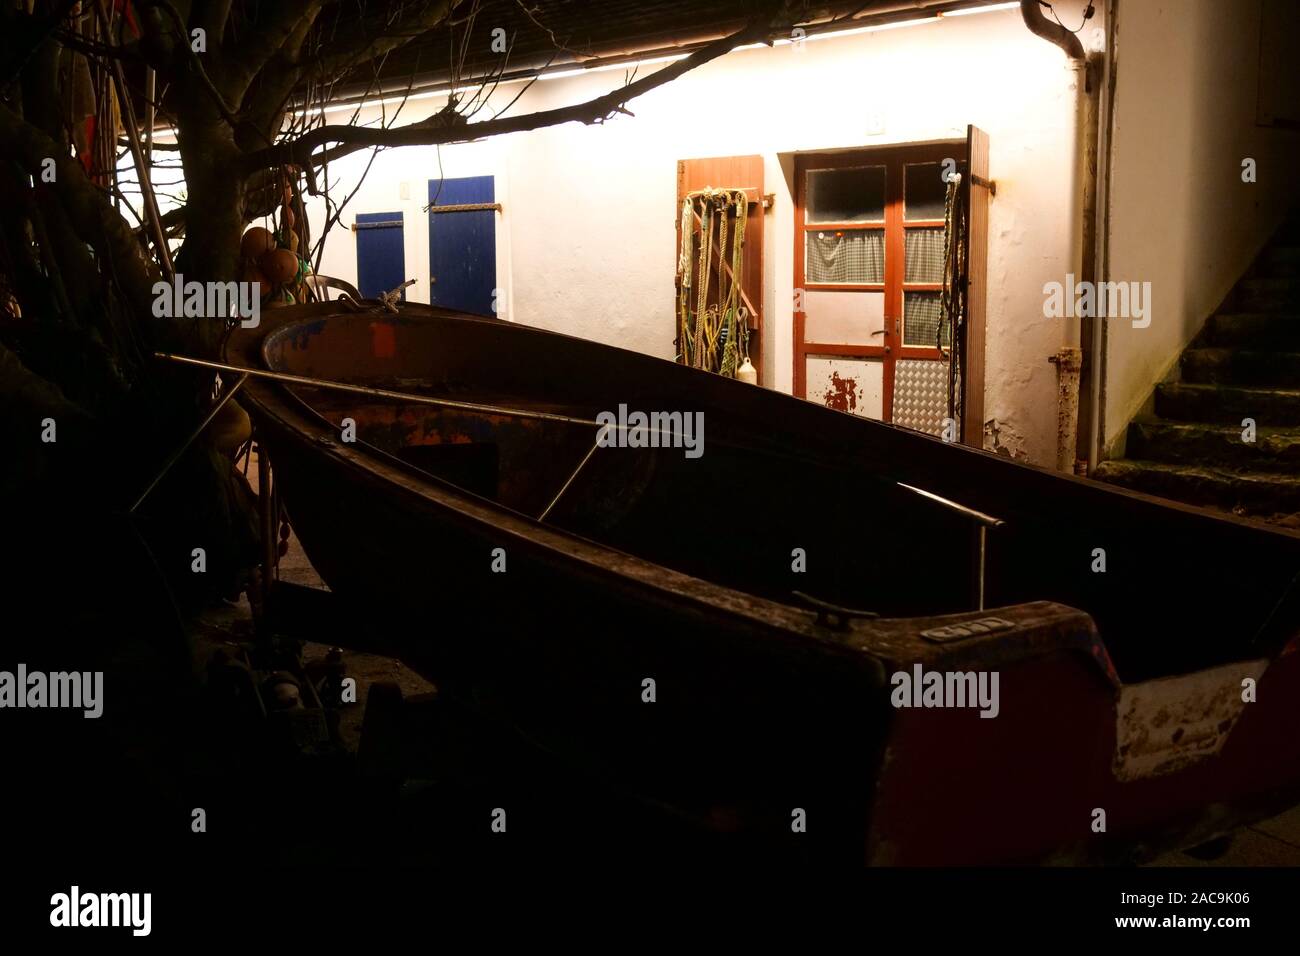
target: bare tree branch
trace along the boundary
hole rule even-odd
[[[221,116],[233,128],[237,123],[234,110],[226,100],[218,86],[209,75],[201,59],[190,44],[190,38],[186,31],[186,22],[173,3],[168,0],[154,0],[154,2],[172,18],[179,45],[189,60],[190,66],[202,86],[211,97]]]
[[[146,62],[138,43],[134,42],[123,44],[107,44],[88,39],[65,28],[55,31],[54,35],[60,44],[89,56],[98,56],[132,62]]]
[[[512,117],[467,124],[431,123],[440,113],[416,123],[389,129],[344,125],[319,126],[295,140],[247,154],[244,159],[246,171],[288,163],[304,165],[313,161],[312,152],[329,143],[343,144],[325,154],[331,160],[361,148],[380,146],[429,145],[458,142],[557,125],[568,122],[599,123],[618,113],[627,113],[625,105],[628,101],[676,79],[686,73],[727,53],[738,46],[756,42],[770,42],[771,22],[766,19],[752,23],[741,30],[706,45],[685,58],[611,92],[579,104]]]
[[[300,21],[297,27],[290,34],[281,49],[282,55],[291,63],[296,65],[300,62],[302,48],[321,11],[321,7],[317,6],[309,11]]]
[[[557,51],[561,51],[580,58],[595,58],[595,53],[589,50],[584,51],[572,49],[559,40],[553,30],[540,21],[536,15],[536,9],[530,6],[523,0],[515,0],[516,4],[532,23],[547,34],[553,46]]]
[[[392,51],[442,24],[463,0],[430,0],[423,12],[412,20],[389,23],[376,31],[363,30],[361,37],[353,37],[321,50],[312,66],[313,73],[336,76],[350,69],[359,62],[375,59]]]
[[[197,19],[197,25],[205,30],[211,43],[218,46],[222,43],[231,10],[232,0],[205,0],[203,7]]]
[[[70,12],[77,0],[61,0],[50,12],[43,16],[26,15],[21,18],[19,26],[0,48],[4,50],[3,62],[4,68],[0,75],[0,87],[6,87],[16,79],[31,56],[50,34],[66,22]]]
[[[126,300],[137,308],[147,307],[152,297],[151,290],[157,268],[146,260],[126,221],[115,211],[104,194],[86,176],[81,164],[48,136],[7,108],[0,106],[0,150],[15,159],[39,181],[45,160],[54,159],[58,188],[55,192],[73,228],[80,239],[114,264],[115,276]]]
[[[240,104],[257,76],[288,43],[290,39],[306,32],[303,25],[306,20],[308,30],[320,11],[320,0],[278,0],[273,16],[265,22],[258,22],[257,28],[241,39],[238,55],[231,58],[226,71],[226,92],[236,104]]]

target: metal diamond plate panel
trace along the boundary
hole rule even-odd
[[[935,360],[899,360],[895,366],[892,421],[896,424],[940,436],[947,413],[948,362]]]

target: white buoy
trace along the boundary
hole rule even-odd
[[[736,378],[740,381],[756,385],[758,380],[757,372],[747,355],[743,361],[741,366],[737,369]]]

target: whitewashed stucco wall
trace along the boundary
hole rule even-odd
[[[1300,132],[1256,125],[1261,0],[1122,0],[1117,21],[1117,75],[1110,203],[1110,279],[1151,283],[1151,323],[1135,329],[1130,321],[1110,320],[1108,330],[1104,441],[1114,446],[1157,382],[1173,372],[1180,353],[1226,295],[1300,195],[1294,158]],[[1242,162],[1255,159],[1257,182],[1244,183]]]
[[[635,115],[592,127],[574,124],[441,149],[442,172],[448,176],[494,175],[504,211],[498,218],[498,280],[507,292],[508,318],[669,358],[672,354],[677,159],[761,153],[766,163],[765,189],[776,194],[765,229],[766,382],[787,391],[791,388],[793,224],[791,169],[794,152],[964,138],[968,122],[990,134],[990,168],[998,190],[990,210],[986,418],[994,420],[999,450],[1040,463],[1051,463],[1055,446],[1055,370],[1047,360],[1064,341],[1060,322],[1042,316],[1043,283],[1064,278],[1068,259],[1068,145],[1073,93],[1064,53],[1027,32],[1016,9],[790,46],[737,51],[629,104]],[[382,152],[342,221],[349,224],[357,213],[404,210],[407,276],[419,280],[410,298],[428,301],[426,182],[438,175],[438,150],[405,148]],[[622,82],[621,71],[537,82],[510,111],[524,112],[582,101]],[[334,231],[321,270],[355,281],[355,240],[347,229]],[[358,154],[332,170],[340,194],[351,188],[366,158]],[[440,100],[410,103],[412,120],[439,108]],[[1082,4],[1057,4],[1068,23],[1080,21]],[[502,87],[492,102],[500,107],[519,90]],[[312,204],[312,229],[319,229],[324,210]]]

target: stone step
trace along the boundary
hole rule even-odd
[[[1209,348],[1190,348],[1179,357],[1183,382],[1259,386],[1300,387],[1300,351],[1258,351],[1249,349]]]
[[[1230,297],[1236,309],[1243,311],[1282,312],[1295,312],[1300,306],[1300,277],[1270,277],[1246,279],[1239,282]]]
[[[1195,422],[1210,422],[1239,425],[1245,417],[1254,419],[1257,427],[1280,427],[1300,425],[1300,390],[1269,388],[1255,388],[1175,382],[1158,384],[1155,393],[1155,412],[1159,418]]]
[[[1209,466],[1232,471],[1293,471],[1300,475],[1300,429],[1257,428],[1254,442],[1246,442],[1240,425],[1220,425],[1156,420],[1134,422],[1129,425],[1126,452],[1130,458],[1172,464],[1189,464]]]
[[[1211,317],[1202,336],[1203,344],[1212,347],[1250,347],[1284,349],[1300,349],[1300,310],[1293,313],[1220,313]]]
[[[1300,511],[1300,476],[1286,474],[1224,471],[1208,467],[1187,466],[1133,459],[1116,459],[1101,463],[1094,474],[1097,479],[1135,490],[1191,504],[1216,507],[1251,515],[1273,515]]]
[[[1256,274],[1260,277],[1295,277],[1300,276],[1300,245],[1279,244],[1271,247],[1262,254],[1257,264]]]

